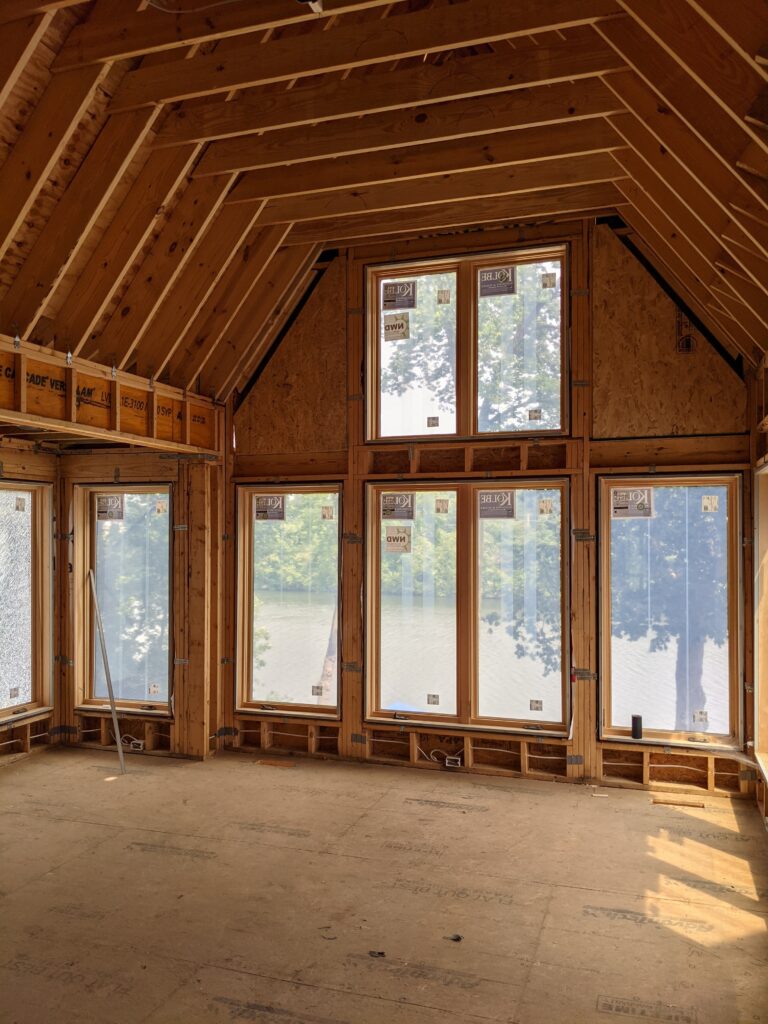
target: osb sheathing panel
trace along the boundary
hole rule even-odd
[[[746,387],[703,336],[694,331],[694,350],[690,355],[677,352],[677,315],[676,306],[607,226],[601,225],[594,231],[592,277],[594,410],[593,437],[604,438],[732,433],[746,430]]]
[[[345,265],[343,259],[337,259],[330,266],[235,418],[238,455],[342,450],[347,446],[346,415]]]

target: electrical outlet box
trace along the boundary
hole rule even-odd
[[[445,768],[458,768],[462,767],[461,755],[446,755],[445,762]]]
[[[144,740],[135,739],[130,741],[130,750],[135,751],[143,751],[145,747]]]

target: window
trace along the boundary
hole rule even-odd
[[[764,776],[768,778],[768,469],[764,466],[755,473],[755,525],[756,539],[754,564],[755,582],[755,727],[755,751],[763,769]]]
[[[239,565],[239,660],[240,706],[266,710],[283,710],[335,714],[338,707],[339,537],[340,521],[340,488],[325,486],[287,489],[240,488],[238,497],[240,550]]]
[[[103,624],[110,672],[115,699],[121,702],[138,704],[147,709],[168,705],[171,674],[170,619],[171,519],[171,496],[169,487],[150,485],[123,489],[87,488],[89,537],[84,584],[88,629],[88,663],[90,667],[86,689],[87,699],[94,703],[105,703],[109,698],[87,571],[93,569],[99,606]]]
[[[739,642],[738,558],[739,512],[737,478],[719,477],[605,479],[602,484],[602,676],[604,733],[630,737],[633,716],[640,716],[643,739],[734,743],[739,731],[738,698]]]
[[[0,652],[0,716],[16,715],[50,704],[51,626],[50,604],[51,598],[50,488],[44,486],[1,483],[0,488]]]
[[[475,482],[421,485],[400,490],[388,485],[370,485],[368,495],[369,536],[368,717],[388,719],[438,720],[460,724],[562,730],[566,719],[564,639],[564,525],[565,483],[557,481],[537,483]]]
[[[436,262],[370,268],[368,285],[370,330],[368,436],[372,439],[441,436],[475,436],[517,433],[561,432],[564,428],[564,348],[563,341],[565,248],[450,259]]]

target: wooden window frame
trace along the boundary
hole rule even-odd
[[[569,600],[570,552],[568,524],[570,520],[570,488],[568,479],[559,477],[494,479],[451,479],[436,481],[398,481],[367,483],[366,492],[366,722],[403,723],[459,729],[488,730],[561,738],[567,735],[570,712],[570,649],[569,634],[570,612]],[[477,641],[477,614],[479,585],[477,492],[491,489],[530,490],[558,489],[561,494],[561,625],[562,646],[561,689],[562,722],[519,719],[502,719],[479,715],[479,653]],[[394,490],[416,492],[455,491],[457,498],[456,563],[457,585],[456,620],[456,647],[457,713],[453,715],[396,712],[380,707],[380,536],[381,493]]]
[[[169,651],[168,656],[168,698],[156,701],[116,698],[115,703],[122,709],[145,714],[170,715],[173,707],[174,673],[174,599],[176,591],[174,572],[174,486],[166,480],[155,483],[97,484],[74,484],[74,513],[75,635],[75,680],[76,710],[83,710],[109,707],[108,698],[94,696],[96,645],[96,627],[88,571],[95,568],[96,534],[95,499],[97,494],[167,494],[169,503],[169,528],[168,549],[169,567],[168,622]]]
[[[0,480],[0,489],[29,492],[32,497],[32,603],[31,614],[32,656],[32,699],[26,703],[0,708],[0,723],[21,721],[26,717],[44,710],[50,710],[53,705],[52,673],[53,653],[53,520],[52,516],[53,502],[52,485],[45,483],[6,479]]]
[[[768,465],[763,465],[756,471],[754,481],[754,522],[755,544],[754,571],[754,697],[755,719],[755,751],[757,759],[761,766],[764,778],[768,779]]]
[[[600,525],[599,546],[600,614],[599,644],[600,654],[600,738],[612,741],[625,741],[633,743],[691,746],[699,745],[706,748],[734,749],[740,746],[743,729],[743,718],[741,704],[741,669],[743,657],[741,580],[741,479],[739,474],[714,472],[697,474],[600,476],[599,521]],[[690,730],[683,731],[643,729],[643,740],[632,740],[630,728],[615,727],[611,723],[611,599],[610,489],[618,487],[655,487],[700,486],[708,484],[727,487],[729,508],[727,548],[728,579],[729,681],[729,716],[730,730],[728,735],[695,733]]]
[[[292,716],[330,721],[341,721],[341,684],[342,618],[342,553],[343,485],[340,481],[320,482],[272,485],[266,484],[237,484],[236,490],[237,553],[236,558],[236,695],[235,708],[237,712],[252,712],[262,716]],[[252,506],[253,496],[260,494],[315,494],[333,493],[338,494],[337,541],[337,625],[336,704],[324,706],[305,704],[255,701],[251,698],[252,686],[253,562],[253,531]]]
[[[521,248],[505,248],[494,251],[371,265],[366,265],[366,443],[401,443],[409,439],[442,444],[453,441],[470,440],[500,441],[525,438],[546,438],[566,436],[570,429],[569,388],[570,290],[570,244],[566,241],[549,245]],[[561,292],[560,427],[552,430],[479,431],[478,426],[477,305],[477,270],[503,263],[518,265],[556,259],[561,264]],[[454,270],[456,275],[456,429],[453,433],[413,434],[385,436],[381,434],[380,405],[380,362],[381,310],[379,300],[381,279],[394,276],[420,275]]]

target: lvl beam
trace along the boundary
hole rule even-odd
[[[0,0],[0,24],[4,24],[21,19],[29,18],[41,13],[54,13],[58,10],[76,5],[84,0]]]
[[[132,352],[145,333],[151,319],[165,298],[197,242],[214,215],[231,181],[231,175],[191,181],[171,213],[116,309],[102,331],[94,340],[89,339],[84,351],[88,357],[122,368],[129,366]]]
[[[0,195],[4,196],[0,210],[0,253],[4,252],[13,239],[31,207],[40,188],[52,171],[73,131],[86,110],[96,88],[103,79],[108,69],[103,67],[91,67],[68,72],[50,83],[37,104],[18,140],[0,169]]]
[[[190,322],[175,345],[172,356],[160,367],[159,373],[167,372],[168,378],[190,389],[203,368],[215,353],[218,342],[230,325],[284,240],[291,225],[279,225],[265,228],[257,225],[249,231],[206,304]]]
[[[116,215],[109,224],[58,314],[56,319],[57,337],[53,346],[79,354],[83,351],[100,318],[105,313],[125,274],[140,254],[163,213],[164,208],[181,184],[197,151],[196,146],[181,146],[174,149],[153,152],[131,186]]]
[[[88,233],[105,206],[126,168],[144,142],[159,112],[157,108],[116,114],[108,119],[29,253],[25,262],[3,301],[2,326],[25,335],[74,257],[81,242]]]
[[[394,111],[417,105],[430,106],[447,101],[488,96],[497,92],[522,91],[521,102],[534,110],[539,99],[545,104],[542,120],[549,120],[547,109],[563,114],[572,105],[575,117],[605,112],[600,104],[613,101],[593,77],[626,67],[623,60],[590,26],[569,32],[566,38],[536,44],[526,39],[514,39],[513,60],[508,52],[455,58],[446,63],[421,63],[413,67],[371,71],[365,76],[363,89],[359,78],[333,78],[310,83],[299,82],[289,91],[256,90],[239,95],[236,103],[215,99],[182,105],[168,115],[155,140],[158,145],[226,138],[278,129],[297,128],[341,118]],[[433,113],[430,109],[414,112],[427,132]],[[531,86],[550,85],[547,95],[526,92]],[[388,130],[383,120],[382,131],[398,131],[397,123]]]
[[[606,16],[615,15],[618,9],[614,0],[551,0],[545,8],[536,0],[519,0],[514,4],[500,4],[495,0],[469,0],[441,9],[439,20],[431,9],[388,17],[385,32],[379,22],[334,26],[324,33],[322,46],[317,45],[316,33],[261,42],[261,37],[232,47],[224,54],[198,55],[185,61],[182,75],[174,62],[129,71],[116,93],[112,110],[127,109],[158,102],[169,102],[324,73],[417,56],[460,47],[479,45],[498,40],[585,24]]]

